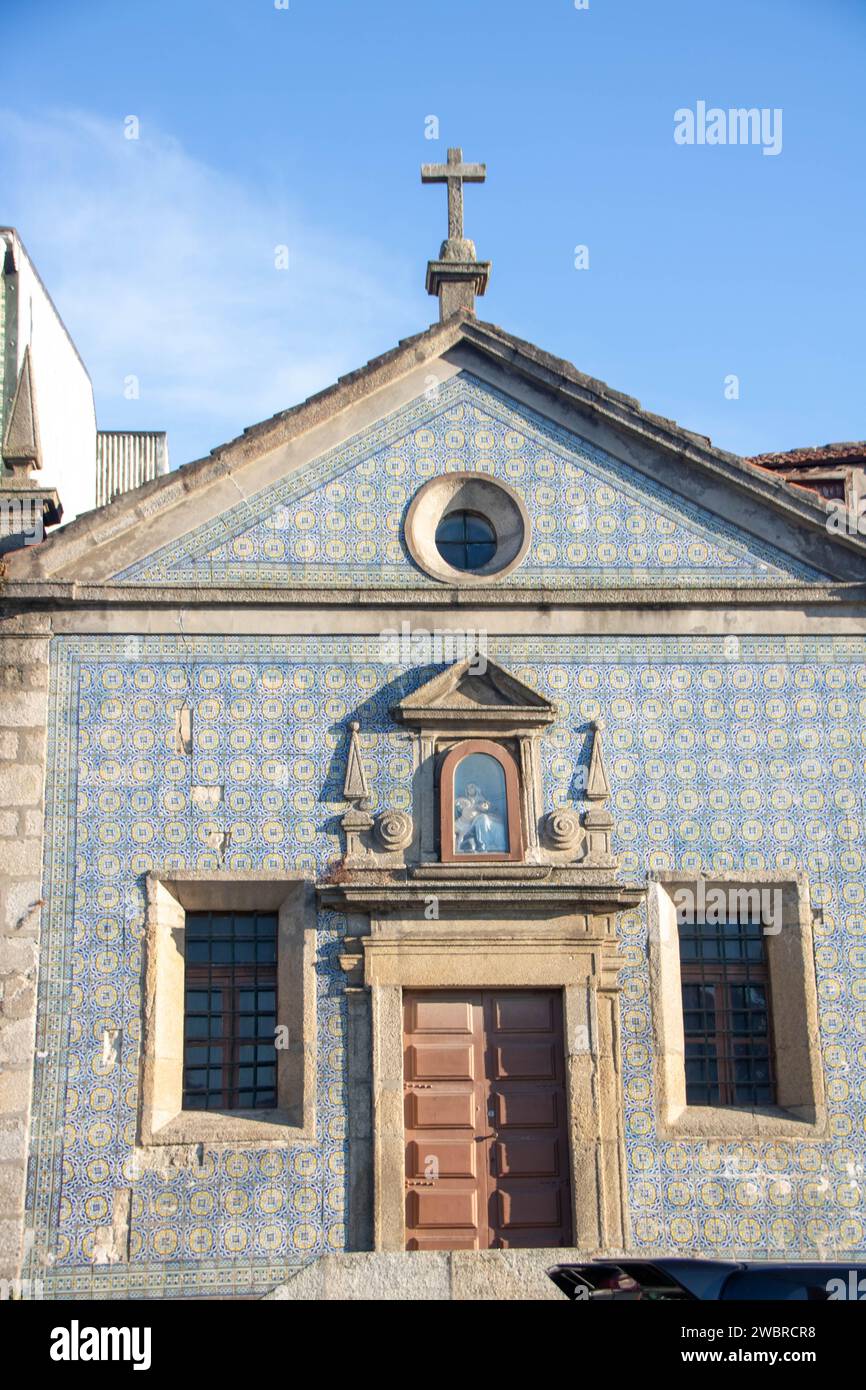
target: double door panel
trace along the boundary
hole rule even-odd
[[[411,1250],[540,1247],[570,1245],[572,1228],[561,997],[558,991],[487,990],[483,991],[407,991],[404,995],[404,1060],[407,1248]]]

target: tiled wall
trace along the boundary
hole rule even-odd
[[[123,572],[122,582],[271,583],[324,586],[434,584],[410,559],[403,536],[403,521],[414,493],[430,478],[449,471],[478,471],[500,479],[518,491],[531,518],[531,547],[520,567],[500,583],[507,589],[539,585],[568,589],[578,585],[757,583],[764,581],[820,579],[821,575],[680,498],[660,484],[463,373],[261,493]]]
[[[136,1167],[134,1139],[138,1087],[144,875],[150,868],[327,868],[338,855],[348,720],[359,719],[375,806],[411,809],[411,746],[387,711],[434,672],[383,664],[377,638],[75,637],[53,640],[45,876],[36,1087],[29,1186],[30,1274],[45,1279],[48,1295],[245,1292],[273,1287],[295,1263],[344,1244],[344,981],[335,958],[344,924],[338,915],[322,914],[317,948],[320,1027],[317,1141],[286,1152],[242,1147],[163,1174]],[[490,656],[558,703],[561,715],[543,739],[545,806],[580,801],[578,765],[589,757],[589,721],[602,714],[622,876],[642,880],[649,869],[806,869],[816,910],[816,960],[831,1138],[825,1142],[725,1144],[655,1139],[644,916],[624,913],[621,928],[627,958],[622,1006],[630,1202],[636,1247],[713,1254],[863,1254],[866,1099],[866,876],[863,853],[866,644],[862,639],[524,638],[490,642]],[[114,1189],[133,1188],[129,1263],[92,1264],[96,1232],[110,1223]],[[193,755],[174,751],[174,708],[194,706]],[[120,1065],[102,1063],[104,1029],[123,1029]],[[201,784],[223,787],[221,805],[199,810],[190,791]]]

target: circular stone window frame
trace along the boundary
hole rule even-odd
[[[407,513],[404,530],[406,545],[414,561],[429,576],[448,585],[476,586],[504,578],[518,567],[527,553],[531,537],[530,518],[523,500],[509,485],[484,473],[469,471],[455,471],[439,475],[425,483],[415,495]],[[461,570],[449,564],[439,552],[435,539],[438,526],[447,515],[456,511],[478,512],[492,526],[496,539],[496,550],[490,560],[478,570]]]

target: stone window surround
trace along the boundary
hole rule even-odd
[[[440,857],[442,863],[473,864],[488,862],[522,861],[523,857],[523,838],[521,820],[519,775],[515,758],[505,746],[489,739],[469,738],[453,745],[444,756],[439,771],[440,843]],[[495,759],[502,767],[505,779],[506,808],[509,850],[498,853],[458,854],[454,848],[454,778],[459,762],[474,753],[483,753]]]
[[[444,583],[470,586],[504,578],[517,568],[527,553],[531,536],[531,523],[525,504],[517,492],[501,480],[481,471],[452,471],[430,479],[416,493],[407,512],[404,528],[405,543],[414,561],[428,575]],[[490,560],[476,571],[459,570],[450,565],[440,553],[435,540],[437,528],[444,516],[455,510],[466,510],[480,513],[493,527],[497,542],[496,551]]]
[[[148,873],[146,883],[145,957],[145,995],[139,1140],[141,1146],[211,1143],[305,1143],[315,1138],[316,1038],[316,913],[313,883],[303,875],[248,871],[193,871],[167,870]],[[187,911],[217,911],[224,909],[278,912],[277,963],[277,1024],[287,1029],[288,1046],[277,1050],[277,1109],[266,1111],[207,1111],[182,1109],[185,920]]]
[[[737,1140],[783,1137],[820,1138],[827,1134],[810,900],[807,875],[788,871],[743,871],[693,875],[679,871],[662,871],[650,878],[647,898],[649,974],[652,1017],[658,1138],[698,1137]],[[778,1105],[771,1107],[687,1106],[686,1097],[680,958],[674,892],[681,887],[695,891],[701,877],[707,890],[779,888],[782,892],[782,926],[780,932],[765,934],[773,1015],[774,1049]]]

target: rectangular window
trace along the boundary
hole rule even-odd
[[[187,912],[186,917],[183,1109],[236,1110],[272,1109],[276,1107],[277,931],[277,912]]]
[[[733,920],[720,923],[680,923],[679,936],[685,1052],[686,1104],[697,1106],[770,1106],[777,1102],[773,1063],[771,1006],[766,948],[762,922],[751,920]]]

